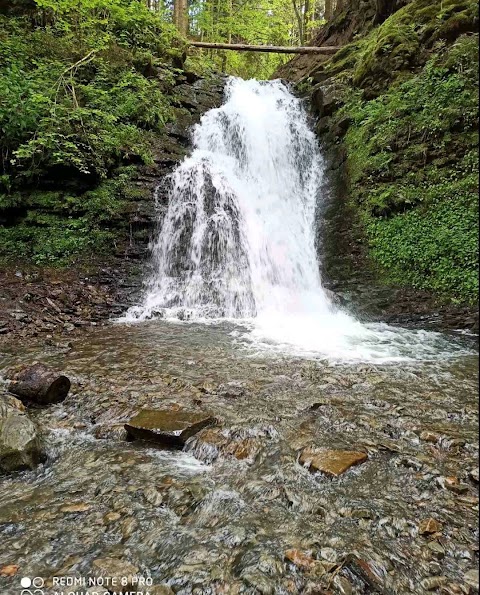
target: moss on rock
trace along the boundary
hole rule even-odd
[[[372,266],[385,282],[428,290],[449,301],[473,303],[478,299],[478,33],[478,4],[472,0],[412,0],[389,16],[380,26],[373,28],[344,47],[327,62],[319,64],[310,80],[319,95],[323,88],[334,85],[343,90],[337,101],[337,108],[326,123],[323,116],[316,128],[326,135],[327,142],[342,146],[347,153],[346,172],[350,203],[360,225]],[[324,116],[320,109],[316,115]]]

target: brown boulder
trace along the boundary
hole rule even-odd
[[[368,458],[367,453],[356,451],[321,449],[317,449],[310,447],[306,447],[301,453],[299,459],[300,464],[308,467],[312,471],[319,471],[327,475],[336,477],[342,474],[351,467],[365,462]]]

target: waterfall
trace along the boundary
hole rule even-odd
[[[195,320],[216,319],[237,319],[249,328],[247,340],[262,346],[274,347],[293,346],[306,353],[318,353],[345,359],[402,359],[411,352],[412,341],[418,345],[424,356],[436,352],[435,341],[424,341],[427,335],[432,337],[434,333],[404,331],[383,325],[364,325],[337,308],[322,287],[317,246],[315,242],[315,213],[322,200],[320,193],[324,164],[301,101],[280,81],[260,81],[231,78],[227,84],[224,105],[205,114],[193,130],[193,152],[176,169],[171,177],[168,208],[153,247],[153,270],[141,304],[130,309],[122,321],[144,320],[157,317]]]
[[[322,288],[314,241],[315,208],[323,171],[323,163],[300,100],[294,97],[280,81],[264,82],[231,79],[227,84],[225,105],[207,112],[194,130],[193,153],[173,172],[168,209],[153,249],[154,269],[143,304],[131,311],[132,315],[142,319],[164,312],[197,318],[210,317],[245,318],[260,316],[266,312],[297,310],[308,295],[316,296],[317,305],[323,313],[332,308]]]

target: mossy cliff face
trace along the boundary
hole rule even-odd
[[[137,2],[103,2],[100,10],[73,3],[68,10],[53,2],[51,9],[40,9],[34,0],[0,4],[0,241],[3,264],[23,262],[38,265],[68,265],[77,260],[118,256],[138,259],[145,256],[155,217],[154,188],[186,153],[189,145],[188,129],[207,110],[221,103],[223,81],[212,75],[200,75],[198,65],[187,64],[184,45],[172,26]]]
[[[477,99],[478,77],[478,5],[470,0],[446,0],[437,2],[414,0],[395,11],[377,26],[374,15],[357,36],[349,29],[350,41],[329,61],[312,58],[300,66],[303,77],[300,81],[293,62],[291,67],[299,92],[309,97],[318,120],[316,129],[328,148],[335,148],[336,168],[342,160],[347,184],[348,200],[354,214],[355,234],[362,236],[371,266],[384,282],[431,291],[442,299],[459,303],[476,302],[478,290],[478,114]],[[354,2],[329,25],[330,39],[336,26],[341,30],[347,14],[354,20]],[[285,70],[281,76],[290,77]]]

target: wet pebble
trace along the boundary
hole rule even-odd
[[[427,546],[430,551],[434,555],[438,558],[440,559],[444,558],[445,554],[445,550],[443,546],[439,543],[436,541],[430,541]]]
[[[442,524],[437,520],[432,518],[428,518],[420,522],[418,529],[419,535],[427,535],[439,532],[442,530]]]
[[[421,587],[427,591],[432,591],[436,590],[447,582],[447,578],[444,576],[432,576],[426,578],[421,581]]]
[[[149,486],[143,490],[143,494],[147,502],[151,504],[156,507],[161,505],[163,501],[162,495],[155,486]]]
[[[121,514],[117,512],[108,512],[103,518],[104,522],[108,524],[112,523],[120,519],[121,518]]]
[[[465,573],[464,578],[465,583],[472,587],[477,591],[479,590],[479,570],[477,568],[469,570]]]
[[[128,584],[131,585],[133,578],[137,573],[139,569],[128,561],[115,558],[107,557],[96,559],[92,562],[92,566],[95,576],[99,576],[105,578],[115,578],[120,584],[123,579],[127,580]]]
[[[353,591],[351,583],[345,577],[338,575],[337,575],[334,580],[334,584],[337,586],[338,590],[341,595],[352,595]]]

